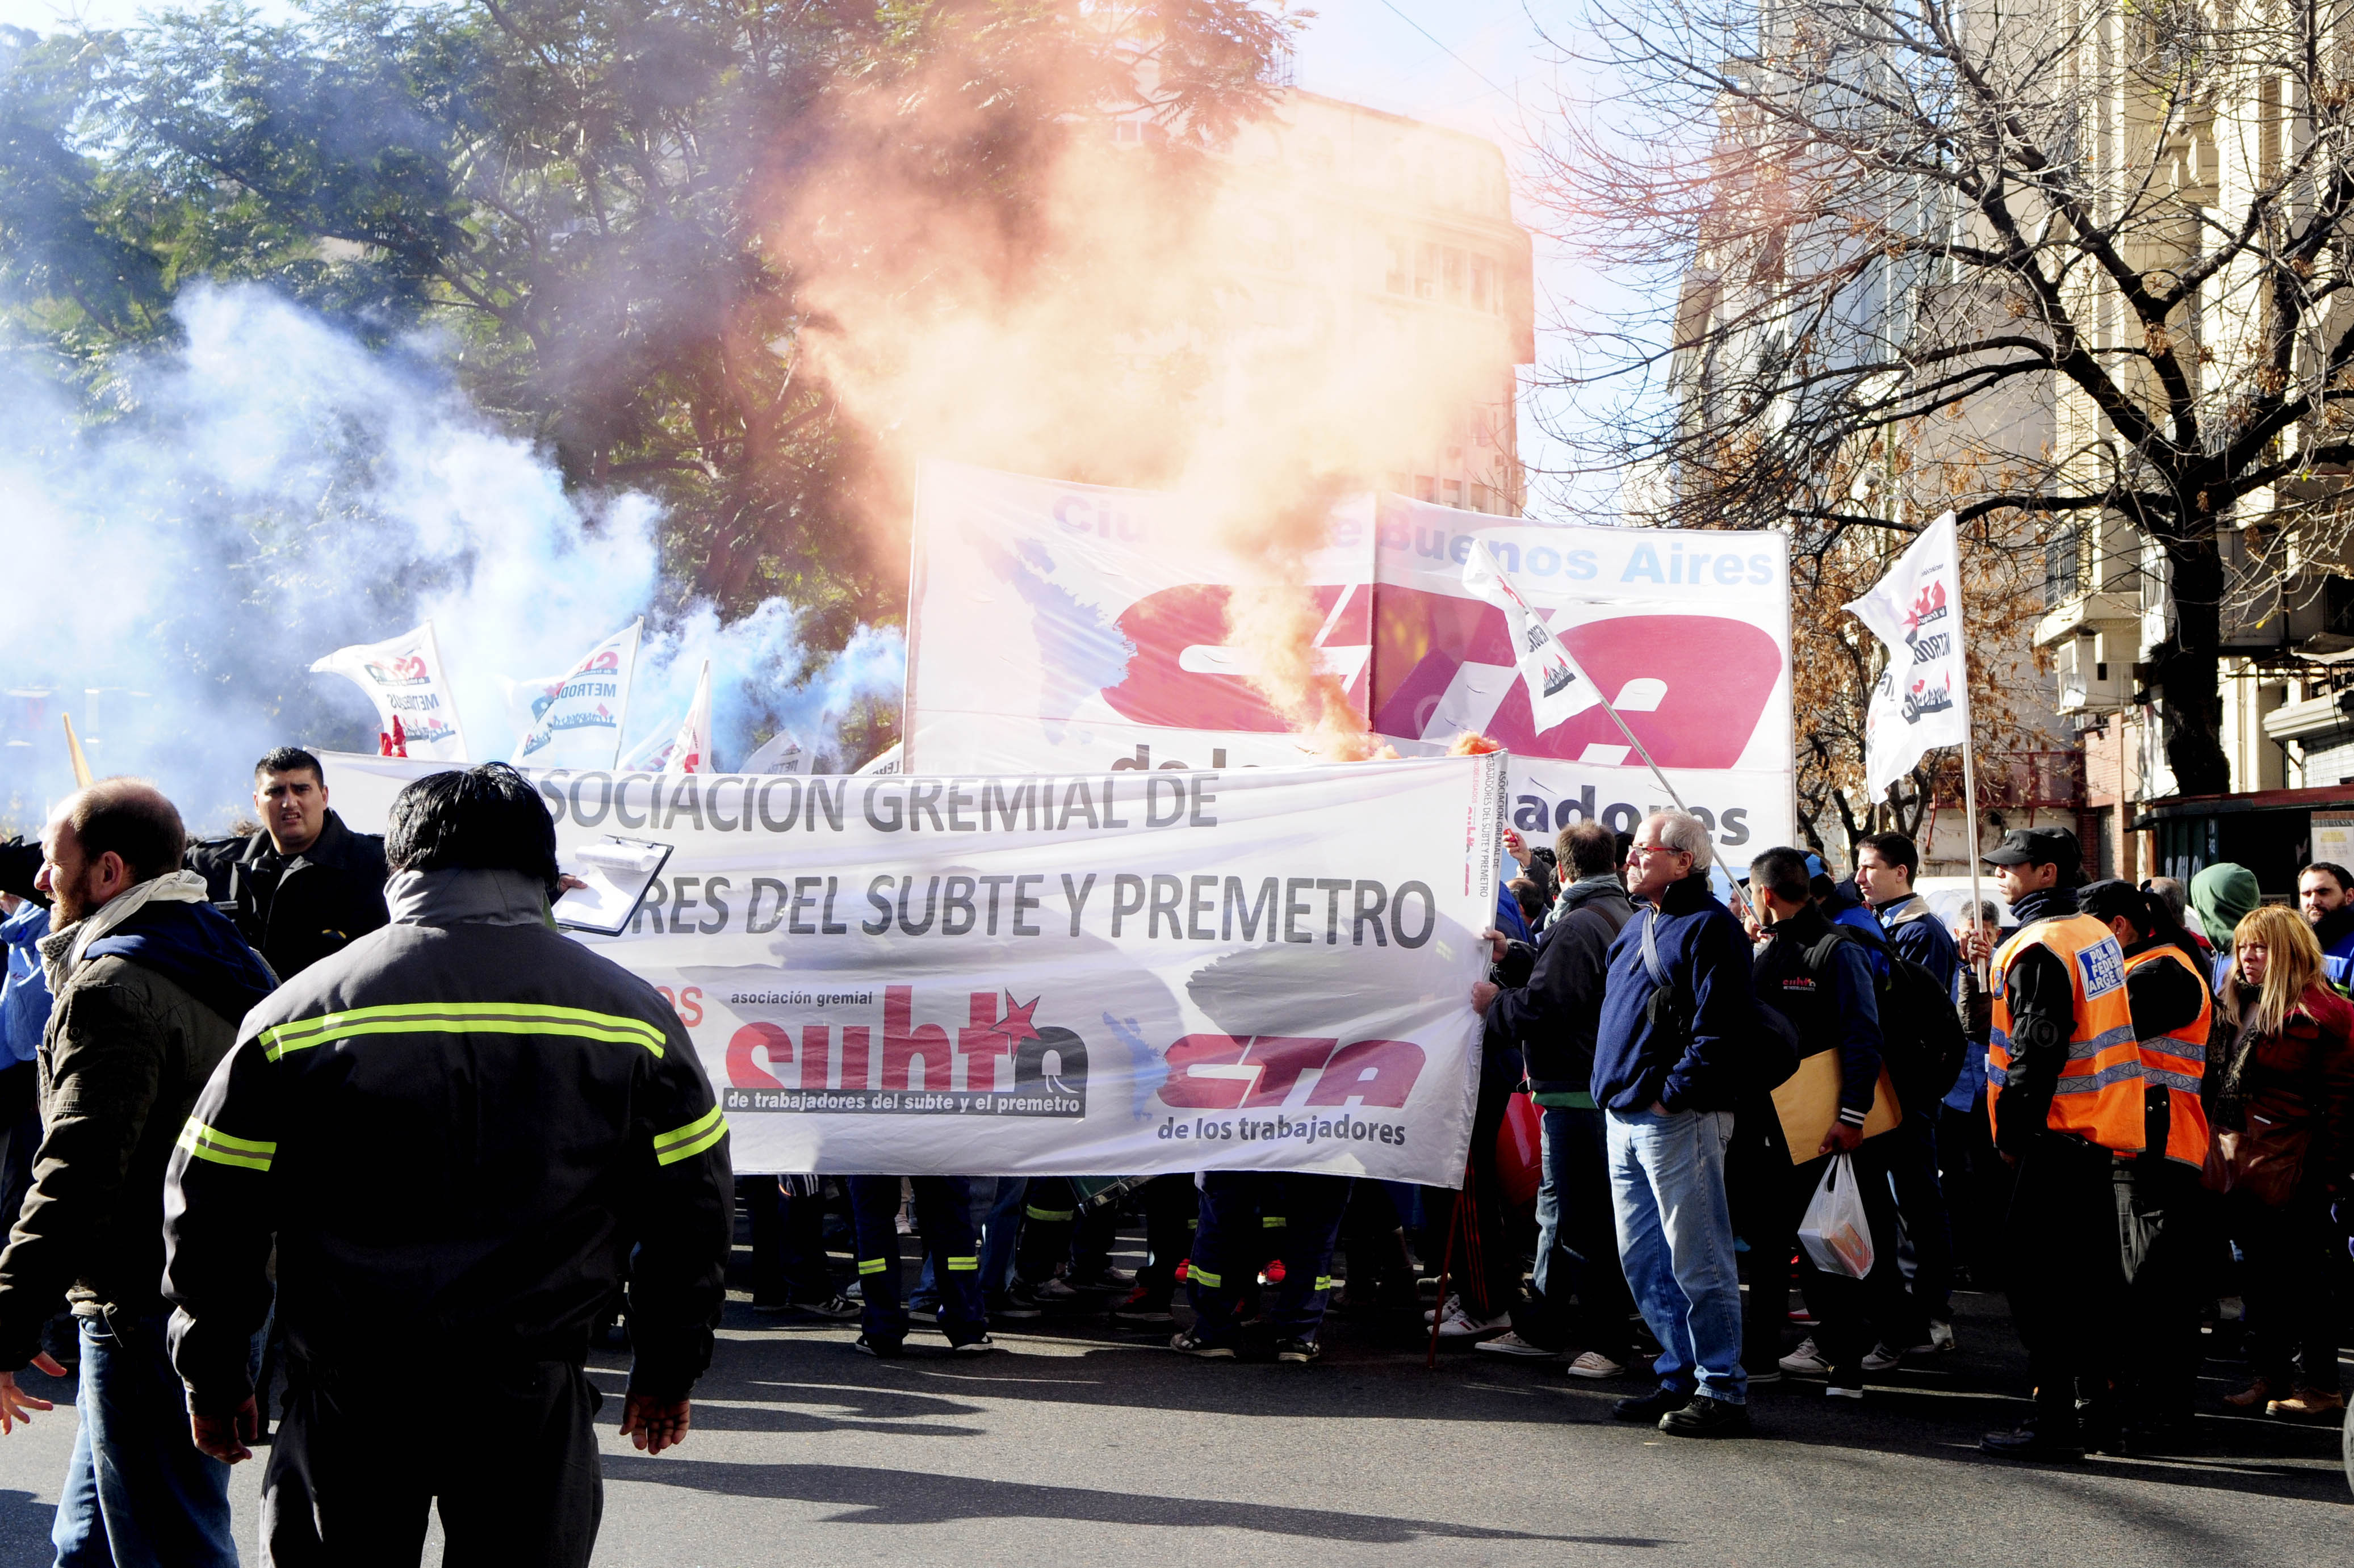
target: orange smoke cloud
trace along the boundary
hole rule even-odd
[[[1499,402],[1493,344],[1391,330],[1365,297],[1383,289],[1381,240],[1333,176],[1302,153],[1299,99],[1281,94],[1234,128],[1171,108],[1185,100],[1154,49],[1106,50],[1105,35],[1081,23],[1022,37],[977,29],[900,79],[843,88],[823,143],[792,150],[765,233],[811,314],[791,352],[864,434],[881,459],[865,500],[876,569],[903,559],[914,464],[938,457],[1074,481],[1173,490],[1192,499],[1203,532],[1243,564],[1228,629],[1251,679],[1303,733],[1361,733],[1363,712],[1319,662],[1314,641],[1326,617],[1308,590],[1309,558],[1324,546],[1335,499],[1382,486],[1399,452],[1434,447],[1479,402]],[[976,158],[1002,178],[967,178]]]

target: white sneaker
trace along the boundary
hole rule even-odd
[[[1580,1354],[1564,1369],[1568,1375],[1596,1380],[1615,1378],[1623,1375],[1627,1370],[1625,1366],[1598,1351],[1589,1351]]]
[[[1864,1391],[1861,1386],[1845,1386],[1840,1383],[1834,1382],[1826,1386],[1826,1395],[1829,1398],[1861,1401],[1864,1396]]]
[[[1439,1307],[1423,1311],[1422,1319],[1426,1325],[1436,1322],[1442,1317],[1461,1316],[1460,1299],[1459,1295],[1450,1294]]]
[[[1777,1364],[1786,1374],[1805,1376],[1826,1376],[1829,1371],[1829,1364],[1819,1353],[1811,1337],[1803,1341],[1793,1352],[1779,1359]]]
[[[1527,1341],[1514,1332],[1507,1332],[1493,1338],[1482,1340],[1474,1347],[1478,1351],[1500,1355],[1532,1359],[1558,1359],[1562,1353]]]
[[[1957,1348],[1954,1326],[1949,1321],[1933,1320],[1929,1326],[1930,1343],[1934,1351],[1940,1353],[1951,1353]]]
[[[1863,1370],[1870,1372],[1882,1373],[1895,1370],[1901,1365],[1904,1352],[1893,1348],[1882,1341],[1862,1358],[1861,1365]]]
[[[1440,1321],[1437,1330],[1440,1339],[1475,1338],[1509,1328],[1511,1320],[1509,1313],[1500,1313],[1490,1319],[1475,1319],[1463,1312],[1458,1305],[1457,1312]]]

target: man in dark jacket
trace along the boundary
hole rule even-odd
[[[2300,912],[2312,927],[2323,952],[2325,977],[2327,983],[2344,994],[2354,991],[2354,905],[2349,905],[2349,894],[2354,891],[2354,874],[2335,863],[2315,862],[2301,869],[2297,882]]]
[[[16,1392],[11,1373],[29,1363],[58,1376],[55,1362],[35,1353],[43,1327],[62,1294],[80,1320],[80,1359],[77,1401],[81,1425],[52,1533],[60,1563],[235,1564],[226,1466],[201,1455],[188,1439],[178,1382],[166,1357],[162,1282],[165,1167],[192,1103],[235,1037],[238,1020],[269,994],[274,977],[207,901],[201,879],[178,869],[186,842],[178,812],[151,784],[122,779],[104,780],[73,796],[48,825],[41,886],[53,899],[54,929],[39,945],[55,1002],[39,1054],[46,1123],[27,1196],[0,1268],[0,1427],[23,1408],[47,1408]]]
[[[588,1562],[602,1502],[592,1418],[601,1398],[582,1372],[591,1330],[626,1269],[634,1357],[620,1430],[655,1453],[686,1435],[691,1388],[709,1362],[733,1222],[726,1123],[685,1030],[655,989],[547,925],[557,876],[555,827],[541,799],[512,768],[493,764],[417,780],[394,801],[387,839],[393,923],[320,962],[252,1013],[194,1110],[170,1171],[165,1292],[173,1303],[172,1349],[199,1447],[232,1463],[247,1457],[257,1410],[243,1348],[270,1308],[272,1245],[290,1393],[262,1487],[268,1559],[280,1566],[417,1561],[437,1499],[451,1562],[572,1565]],[[451,1422],[420,1424],[419,1368],[461,1368],[470,1392]]]
[[[1619,1265],[1605,1154],[1604,1118],[1590,1093],[1610,947],[1635,910],[1617,874],[1615,833],[1597,823],[1581,821],[1558,835],[1558,860],[1575,878],[1562,888],[1525,986],[1500,989],[1484,980],[1474,985],[1473,1002],[1486,1017],[1486,1050],[1518,1049],[1524,1058],[1528,1083],[1542,1113],[1542,1167],[1537,1202],[1538,1245],[1533,1277],[1535,1299],[1513,1308],[1513,1331],[1480,1342],[1481,1351],[1519,1356],[1556,1356],[1573,1340],[1584,1348],[1567,1370],[1581,1378],[1618,1377],[1631,1358],[1627,1322],[1634,1308]]]
[[[2057,827],[2012,830],[1984,859],[1992,865],[2020,929],[1996,950],[1992,982],[1996,1001],[1989,1073],[1994,1141],[2018,1175],[2005,1224],[2012,1318],[2028,1352],[2037,1412],[2016,1429],[1987,1433],[1980,1446],[1998,1456],[2025,1458],[2081,1457],[2084,1423],[2104,1429],[2116,1424],[2111,1374],[2127,1307],[2117,1239],[2112,1155],[2141,1151],[2142,1079],[2120,948],[2112,931],[2076,909],[2082,855],[2073,832]],[[2111,1126],[2121,1102],[2133,1112],[2130,1129]]]
[[[353,832],[328,806],[329,794],[319,758],[300,748],[281,747],[256,764],[254,802],[264,826],[248,837],[202,841],[188,848],[187,867],[204,876],[212,898],[284,980],[387,922],[384,839]]]
[[[1883,1053],[1875,981],[1865,943],[1829,920],[1811,894],[1805,853],[1793,848],[1776,848],[1752,862],[1751,890],[1768,935],[1754,961],[1753,975],[1760,1004],[1779,1012],[1793,1027],[1801,1058],[1825,1052],[1839,1053],[1840,1089],[1838,1116],[1818,1149],[1790,1150],[1768,1100],[1754,1107],[1769,1151],[1756,1171],[1765,1187],[1763,1222],[1751,1233],[1748,1356],[1761,1361],[1782,1330],[1787,1306],[1789,1266],[1800,1219],[1833,1156],[1850,1155],[1876,1254],[1870,1276],[1862,1282],[1826,1273],[1804,1259],[1799,1269],[1807,1298],[1819,1322],[1810,1344],[1777,1363],[1785,1373],[1822,1373],[1828,1398],[1862,1398],[1866,1353],[1872,1348],[1872,1327],[1898,1333],[1913,1314],[1896,1255],[1901,1234],[1880,1148],[1863,1144],[1862,1128],[1875,1100]]]
[[[1747,1432],[1746,1383],[1741,1360],[1742,1312],[1733,1229],[1724,1184],[1724,1155],[1760,1025],[1750,975],[1751,946],[1739,923],[1708,889],[1712,847],[1706,824],[1684,812],[1664,811],[1648,818],[1638,832],[1629,870],[1629,893],[1652,906],[1628,921],[1611,950],[1590,1093],[1606,1116],[1614,1213],[1623,1269],[1647,1324],[1662,1347],[1657,1391],[1617,1404],[1617,1418],[1652,1422],[1674,1436],[1710,1436]]]
[[[1912,1292],[1925,1317],[1927,1340],[1918,1346],[1893,1340],[1877,1348],[1867,1361],[1867,1371],[1893,1371],[1903,1355],[1914,1350],[1951,1351],[1955,1344],[1949,1307],[1953,1278],[1953,1230],[1948,1202],[1940,1181],[1937,1139],[1942,1110],[1956,1086],[1952,1082],[1937,1085],[1938,1101],[1903,1106],[1904,1117],[1893,1142],[1882,1152],[1895,1189],[1897,1208],[1914,1249],[1916,1267]],[[1867,835],[1857,845],[1857,884],[1894,956],[1922,967],[1958,1009],[1959,957],[1954,939],[1912,886],[1919,866],[1918,848],[1907,835],[1892,832]]]

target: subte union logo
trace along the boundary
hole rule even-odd
[[[794,1029],[779,1022],[747,1022],[728,1040],[724,1102],[728,1110],[1076,1118],[1085,1115],[1088,1050],[1073,1030],[1033,1021],[1040,997],[1017,1004],[1011,993],[988,991],[966,994],[967,1022],[956,1027],[914,1021],[914,987],[885,987],[879,1043],[874,1024],[806,1022]]]

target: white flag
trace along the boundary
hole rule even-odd
[[[453,694],[444,673],[431,621],[397,637],[374,644],[345,647],[322,658],[310,667],[313,673],[341,673],[361,687],[376,705],[380,731],[390,735],[397,717],[405,738],[408,758],[463,763],[469,759]]]
[[[1967,683],[1956,519],[1949,511],[1927,526],[1872,591],[1846,606],[1881,639],[1889,652],[1885,669],[1872,694],[1867,712],[1865,784],[1874,800],[1908,773],[1929,747],[1966,745],[1968,737]]]
[[[710,661],[703,661],[695,693],[684,721],[672,742],[661,770],[667,775],[712,772]]]
[[[1464,564],[1463,580],[1465,587],[1506,613],[1520,671],[1528,687],[1536,732],[1541,734],[1595,706],[1601,699],[1598,691],[1557,636],[1525,599],[1484,540],[1474,541]]]
[[[535,718],[517,743],[514,761],[540,768],[612,768],[617,762],[642,627],[642,619],[594,646],[550,691],[544,688],[531,698]]]
[[[737,771],[747,775],[782,774],[798,774],[801,772],[805,757],[796,736],[790,730],[780,729],[769,740],[757,748],[741,765]]]

